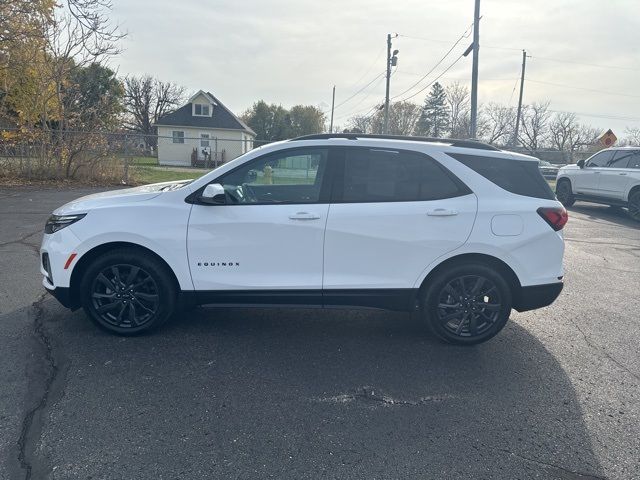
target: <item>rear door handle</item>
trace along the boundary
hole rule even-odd
[[[618,174],[621,175],[625,176],[628,174],[624,172],[622,172]]]
[[[458,214],[457,210],[441,208],[437,208],[435,209],[427,212],[428,217],[429,216],[454,216]]]
[[[305,212],[298,212],[289,216],[289,219],[296,220],[317,220],[321,217],[313,213]]]

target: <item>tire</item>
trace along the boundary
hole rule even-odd
[[[640,222],[640,189],[636,189],[638,190],[633,191],[629,197],[628,206],[629,216],[636,221]]]
[[[556,187],[556,196],[559,201],[566,207],[571,207],[575,202],[575,198],[572,192],[571,184],[569,180],[565,179],[558,180]]]
[[[150,254],[138,249],[127,248],[109,251],[95,259],[88,267],[83,275],[81,287],[81,297],[82,305],[89,318],[100,327],[112,333],[125,336],[141,334],[156,329],[166,322],[176,307],[177,290],[170,271],[166,265]]]
[[[423,314],[432,333],[445,342],[461,345],[473,345],[487,341],[501,331],[509,317],[512,305],[512,295],[510,287],[504,277],[494,269],[484,264],[460,264],[439,272],[429,283],[423,298]]]

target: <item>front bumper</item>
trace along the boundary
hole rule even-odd
[[[71,294],[71,289],[66,287],[54,287],[56,288],[45,287],[46,291],[59,301],[63,306],[72,310],[76,310],[80,306],[75,298]]]
[[[520,291],[514,300],[514,304],[513,307],[520,312],[541,308],[549,305],[555,301],[560,294],[563,288],[563,282],[558,282],[556,283],[521,287]]]

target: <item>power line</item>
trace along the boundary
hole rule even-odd
[[[614,95],[635,98],[640,98],[640,95],[634,95],[622,93],[606,91],[599,90],[580,87],[570,85],[560,84],[550,82],[527,79],[527,81],[542,84],[555,86],[577,90],[587,91],[592,92],[604,94]]]
[[[377,83],[373,85],[373,86],[369,92],[364,96],[356,103],[351,106],[352,110],[351,111],[347,113],[343,113],[339,118],[350,115],[355,109],[371,96],[378,86],[381,84],[382,80],[384,80],[384,76],[380,76]]]
[[[407,97],[400,100],[401,101],[405,101],[414,97],[422,92],[432,85],[438,80],[449,70],[463,58],[462,54],[452,63],[439,75],[434,79],[422,88],[413,94]],[[392,97],[395,98],[397,97]]]
[[[470,34],[470,30],[473,26],[473,22],[454,43],[451,47],[439,61],[425,74],[416,82],[411,86],[399,94],[392,97],[394,99],[399,97],[407,93],[422,82],[425,79],[442,63],[453,50],[464,38],[468,38]],[[403,36],[402,34],[398,36]]]
[[[369,67],[353,84],[346,89],[348,91],[352,90],[357,85],[364,79],[377,64],[380,59],[380,58],[384,52],[385,48],[384,47],[379,50],[379,52],[374,61]]]
[[[375,81],[380,78],[380,77],[385,75],[385,72],[381,72],[383,73],[380,73],[360,89],[343,101],[334,107],[336,108],[336,109],[343,105],[349,101],[368,87]]]

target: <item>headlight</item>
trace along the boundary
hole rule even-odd
[[[51,215],[47,221],[45,227],[45,234],[51,234],[56,232],[78,221],[87,215],[85,214],[75,214],[71,215]]]

